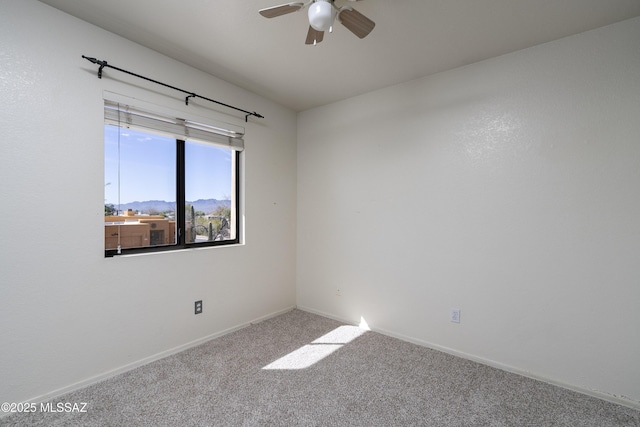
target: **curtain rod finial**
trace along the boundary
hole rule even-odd
[[[250,116],[254,116],[258,118],[263,118],[265,117],[256,112],[248,112],[245,116],[245,122],[248,122],[248,117]]]
[[[91,62],[95,64],[99,64],[100,66],[98,72],[98,78],[102,78],[102,72],[104,67],[108,65],[106,61],[101,61],[97,59],[92,57],[88,57],[82,54],[82,58],[86,59]]]

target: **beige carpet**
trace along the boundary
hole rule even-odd
[[[59,403],[87,403],[84,413],[75,412],[19,414],[0,419],[0,425],[35,426],[405,426],[640,426],[640,412],[550,385],[371,332],[298,310],[290,312],[144,366],[59,398],[49,404],[55,407]]]

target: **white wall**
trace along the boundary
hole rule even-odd
[[[294,112],[32,0],[0,0],[0,122],[2,151],[0,155],[1,238],[0,277],[0,401],[16,402],[46,397],[89,382],[109,372],[131,366],[183,346],[295,306],[296,116]],[[244,204],[246,244],[240,246],[105,259],[103,229],[104,196],[102,96],[105,90],[136,97],[165,107],[245,126]],[[106,69],[104,79],[97,79],[97,67],[80,57],[84,54],[106,60],[112,64],[265,115],[245,125],[243,115],[204,101],[192,101],[186,108],[182,94]],[[194,300],[204,300],[204,314],[193,315]]]
[[[298,117],[298,222],[297,299],[299,307],[356,322],[363,316],[372,328],[634,406],[640,402],[640,128],[640,18],[607,27],[300,113]],[[461,324],[449,322],[449,309],[461,308]]]

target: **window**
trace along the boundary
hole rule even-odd
[[[122,254],[239,243],[238,201],[239,197],[239,160],[243,144],[241,127],[231,130],[220,127],[152,114],[126,105],[105,101],[104,145],[105,149],[105,256],[112,256]]]

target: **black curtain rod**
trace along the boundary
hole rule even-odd
[[[82,55],[82,58],[100,66],[98,70],[98,78],[102,78],[102,72],[105,67],[111,68],[116,70],[142,79],[167,87],[184,93],[188,95],[185,99],[185,104],[189,105],[189,98],[199,98],[245,113],[245,122],[247,122],[249,116],[254,116],[259,118],[263,118],[265,117],[255,112],[250,112],[224,103],[199,95],[195,93],[178,88],[152,79],[111,65],[106,62],[108,61],[102,61],[95,58],[89,57]]]

